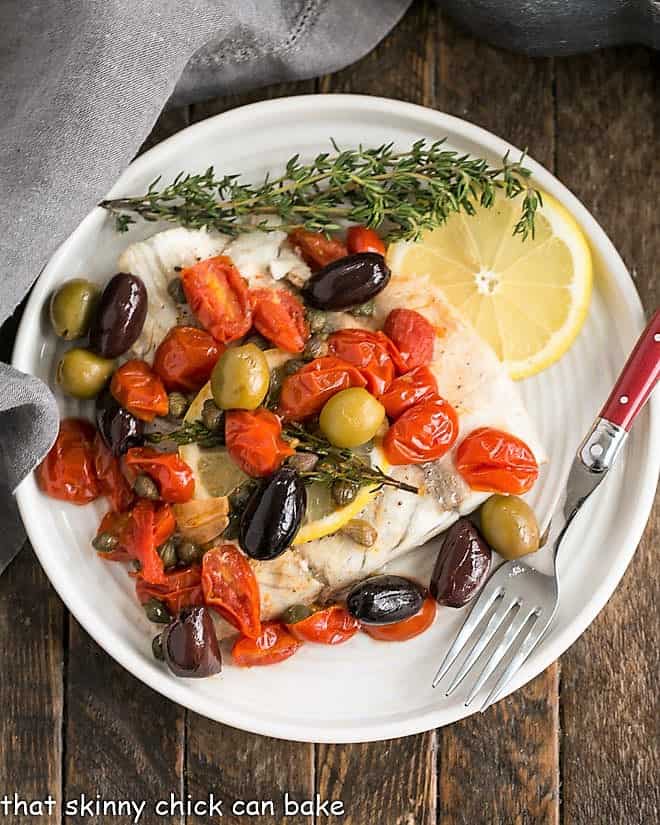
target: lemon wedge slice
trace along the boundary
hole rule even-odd
[[[592,288],[592,259],[586,239],[572,215],[551,196],[543,193],[543,206],[537,211],[534,237],[513,236],[512,231],[520,213],[520,199],[499,198],[492,208],[477,208],[475,216],[454,213],[442,227],[424,233],[418,243],[402,242],[392,244],[387,252],[388,262],[395,273],[407,276],[426,274],[441,288],[448,301],[468,319],[506,365],[511,378],[520,379],[536,374],[558,360],[572,344],[585,320]]]
[[[318,539],[336,532],[368,505],[377,493],[376,487],[363,487],[353,501],[342,507],[337,507],[326,484],[314,483],[307,486],[307,506],[303,523],[292,544],[297,545]],[[249,478],[233,461],[224,447],[210,448],[200,448],[197,443],[179,446],[179,455],[191,467],[195,480],[195,498],[202,499],[213,497],[227,496],[237,487]],[[209,382],[200,391],[191,404],[185,416],[185,422],[200,420],[204,402],[213,396]],[[387,473],[387,462],[379,447],[374,447],[369,456],[371,463],[376,463]],[[270,350],[265,352],[270,367],[278,366],[280,360],[276,350]]]

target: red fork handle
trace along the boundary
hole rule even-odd
[[[656,385],[660,376],[660,309],[656,311],[637,342],[626,363],[612,391],[601,412],[600,416],[628,431]]]

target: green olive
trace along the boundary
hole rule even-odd
[[[73,348],[64,354],[57,367],[56,380],[65,393],[79,399],[91,399],[98,395],[112,375],[115,365],[113,360],[104,358],[82,348]]]
[[[265,398],[269,384],[269,370],[266,358],[261,350],[252,343],[241,346],[228,348],[220,357],[213,370],[211,377],[211,387],[215,403],[221,410],[238,409],[255,410]]]
[[[517,496],[493,495],[481,507],[481,532],[490,546],[505,559],[514,559],[537,551],[539,547],[539,527],[533,511],[525,501]]]
[[[86,336],[100,296],[99,287],[84,279],[73,279],[63,284],[53,295],[50,304],[50,318],[55,334],[66,340],[72,340]]]
[[[373,438],[385,419],[385,409],[372,395],[362,388],[349,388],[341,391],[328,400],[321,411],[319,422],[322,433],[333,445],[344,448],[353,448],[361,445]]]

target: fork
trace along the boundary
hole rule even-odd
[[[508,656],[508,661],[481,705],[481,712],[502,696],[508,684],[542,638],[557,612],[560,592],[557,565],[559,550],[573,521],[585,502],[604,479],[624,444],[634,421],[656,385],[660,374],[660,310],[657,310],[637,342],[600,414],[579,447],[567,478],[565,500],[560,512],[555,514],[550,524],[547,545],[552,548],[552,574],[541,573],[518,559],[501,565],[487,582],[436,673],[432,683],[435,688],[470,644],[469,652],[444,693],[450,696],[470,673],[477,674],[477,662],[500,630],[503,634],[478,673],[465,703],[468,708],[494,673]],[[480,635],[475,632],[479,627],[484,627]]]

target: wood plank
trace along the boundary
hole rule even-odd
[[[190,116],[191,122],[197,122],[206,118],[234,108],[263,100],[269,100],[289,96],[315,93],[317,82],[313,79],[305,81],[275,84],[267,87],[253,90],[242,94],[230,95],[196,104],[190,106]]]
[[[435,732],[390,741],[343,746],[323,745],[317,748],[317,786],[322,798],[343,800],[346,812],[344,822],[348,825],[361,825],[368,822],[426,825],[436,822],[436,761]],[[434,104],[434,66],[438,14],[433,4],[424,2],[415,4],[385,40],[370,54],[353,66],[321,79],[320,90],[324,92],[341,92],[382,95],[430,106]]]
[[[80,799],[81,794],[94,798],[98,791],[103,799],[147,801],[147,806],[140,820],[141,825],[162,825],[164,820],[154,812],[154,804],[172,793],[183,797],[184,710],[137,680],[106,654],[71,617],[70,624],[68,677],[66,694],[65,795],[70,800]],[[88,816],[83,820],[91,825],[104,825],[110,818],[101,814]],[[64,822],[81,822],[78,816],[65,816]],[[172,817],[172,823],[183,821],[181,817]]]
[[[557,823],[559,813],[559,789],[558,666],[555,664],[529,684],[482,715],[476,715],[439,731],[439,822],[443,825],[482,823]],[[447,21],[442,20],[435,83],[437,108],[479,124],[522,148],[526,147],[537,160],[552,168],[554,151],[553,99],[553,68],[551,60],[534,60],[497,50],[464,34]]]
[[[33,808],[34,820],[46,825],[60,823],[59,806],[61,799],[62,775],[61,771],[63,700],[62,672],[63,664],[63,606],[44,574],[30,546],[27,542],[22,551],[0,578],[0,643],[4,665],[0,686],[0,797],[7,793],[12,800],[15,793],[22,800],[44,800],[50,795],[59,802],[57,807],[43,812],[37,819],[37,810]],[[0,820],[13,825],[29,821],[19,810],[17,815],[0,807]]]
[[[273,813],[266,807],[258,820],[266,825],[289,825],[293,822],[308,825],[315,821],[312,815],[285,816],[283,797],[287,792],[290,799],[300,802],[314,798],[314,745],[284,741],[255,735],[217,724],[190,712],[188,723],[187,754],[187,790],[194,799],[206,799],[210,789],[224,800],[223,823],[234,825],[245,822],[249,809],[243,808],[232,811],[232,806],[238,801],[246,804],[250,801],[273,802]],[[187,820],[190,825],[207,825],[209,819],[204,816],[193,816]]]
[[[562,728],[563,822],[567,825],[595,822],[640,825],[657,821],[660,808],[657,679],[660,666],[657,631],[660,621],[660,590],[657,573],[657,548],[660,541],[660,503],[658,499],[639,548],[620,586],[598,618],[562,659]],[[657,153],[660,107],[654,74],[659,57],[648,49],[617,49],[557,62],[557,101],[558,123],[557,168],[560,178],[582,199],[610,235],[633,275],[648,313],[660,305],[660,284],[657,273],[658,245],[657,199],[652,196],[653,175],[657,181]]]

